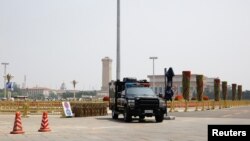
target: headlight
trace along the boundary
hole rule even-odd
[[[134,100],[128,100],[128,103],[134,103],[136,101]]]
[[[130,106],[134,106],[135,104],[135,100],[128,100],[128,105]]]
[[[166,106],[166,102],[164,100],[160,100],[160,107],[165,107]]]

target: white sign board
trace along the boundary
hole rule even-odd
[[[66,117],[72,117],[73,115],[70,104],[70,102],[62,102],[64,113]]]

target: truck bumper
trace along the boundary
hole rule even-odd
[[[164,114],[166,113],[166,108],[164,107],[160,107],[162,108],[154,109],[145,109],[133,108],[135,109],[131,108],[129,109],[131,116],[145,116],[149,117],[157,115]]]

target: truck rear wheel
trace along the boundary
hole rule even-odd
[[[124,121],[129,122],[133,121],[132,120],[132,118],[131,114],[130,114],[128,109],[126,108],[125,107],[124,114]]]
[[[139,115],[139,120],[142,121],[146,118],[145,117],[144,115],[140,116]]]
[[[145,118],[145,116],[143,115],[141,116],[139,116],[139,122],[143,122]]]
[[[158,114],[160,115],[155,115],[155,118],[156,122],[162,122],[164,118],[164,114]]]
[[[118,119],[118,114],[115,113],[115,110],[112,110],[112,118],[114,119]]]

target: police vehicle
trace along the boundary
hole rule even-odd
[[[109,104],[109,109],[112,110],[112,118],[116,120],[121,113],[124,117],[124,121],[129,122],[131,122],[135,117],[139,117],[139,121],[144,120],[145,117],[150,117],[154,116],[157,123],[158,122],[162,122],[164,118],[164,114],[166,113],[166,105],[165,100],[156,95],[150,87],[150,83],[145,80],[138,80],[134,78],[124,78],[123,81],[111,81],[109,84],[109,95],[110,99]]]

